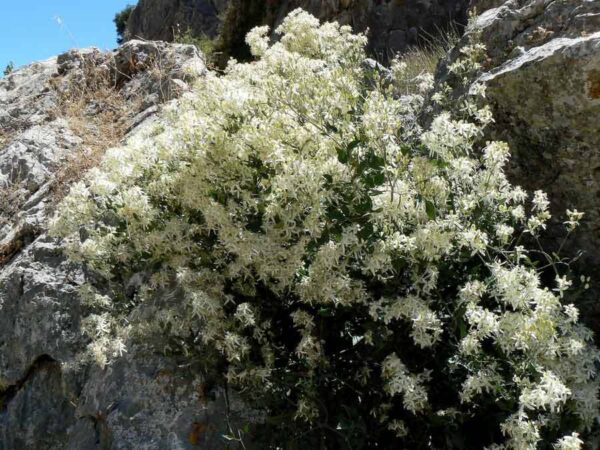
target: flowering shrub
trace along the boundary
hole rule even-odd
[[[222,355],[225,378],[252,405],[265,411],[271,446],[294,442],[301,448],[489,448],[534,449],[540,447],[581,448],[580,434],[593,424],[599,408],[595,365],[600,354],[591,344],[591,332],[579,324],[577,308],[561,301],[571,282],[557,271],[555,284],[547,284],[529,257],[531,250],[520,244],[523,233],[536,237],[549,217],[546,195],[536,191],[531,205],[524,190],[510,185],[502,171],[510,152],[501,141],[476,146],[491,118],[488,108],[477,106],[481,86],[465,95],[462,111],[439,114],[428,130],[421,130],[414,118],[424,98],[398,95],[394,82],[404,73],[401,63],[379,73],[365,65],[365,37],[333,23],[324,24],[298,9],[279,26],[280,41],[270,44],[264,27],[254,29],[246,39],[258,61],[247,64],[230,63],[224,76],[211,75],[199,82],[193,94],[180,101],[155,129],[130,141],[127,146],[109,151],[101,166],[72,188],[53,223],[54,234],[64,237],[68,254],[93,269],[95,282],[84,285],[81,295],[96,310],[85,322],[91,337],[90,353],[103,365],[126,350],[126,341],[157,330],[175,338],[190,356],[201,348],[214,348]],[[476,68],[481,48],[473,44],[455,73]],[[573,230],[581,214],[571,211],[567,227]],[[140,304],[153,310],[152,314],[138,314]],[[431,80],[420,78],[420,89],[428,89]]]

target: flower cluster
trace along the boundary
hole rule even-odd
[[[127,146],[109,151],[101,166],[72,188],[54,220],[53,233],[64,238],[67,254],[90,267],[104,292],[95,294],[88,284],[82,291],[97,311],[88,321],[93,352],[102,364],[123,353],[123,339],[143,338],[143,330],[155,329],[176,337],[189,354],[206,345],[222,354],[226,379],[272,417],[285,417],[274,426],[304,430],[288,436],[320,443],[354,439],[366,447],[430,442],[434,449],[444,447],[457,433],[469,448],[535,449],[540,441],[557,442],[557,448],[580,448],[579,433],[592,425],[599,408],[595,366],[599,353],[591,344],[591,333],[577,322],[577,307],[560,303],[570,286],[566,278],[558,278],[558,287],[544,285],[519,237],[524,233],[540,233],[549,217],[547,196],[537,191],[529,205],[527,193],[509,183],[502,170],[510,155],[505,143],[478,144],[492,116],[473,99],[485,92],[481,86],[468,94],[460,111],[443,112],[423,131],[415,119],[423,97],[399,95],[393,80],[402,75],[402,64],[395,63],[390,73],[376,73],[364,66],[366,38],[334,23],[323,24],[299,9],[282,21],[279,41],[270,44],[266,27],[253,30],[247,40],[258,61],[246,64],[231,61],[224,76],[210,75],[167,112],[155,127],[131,139]],[[483,49],[476,45],[452,71],[473,70]],[[567,226],[574,229],[580,213],[570,211]],[[141,308],[153,308],[153,314],[135,313]],[[96,277],[104,277],[108,290]]]

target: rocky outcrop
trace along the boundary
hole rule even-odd
[[[575,267],[577,271],[593,278],[592,288],[581,303],[584,318],[600,336],[600,308],[597,301],[600,286],[600,2],[575,0],[533,0],[483,1],[475,0],[473,6],[482,13],[467,31],[465,36],[438,73],[438,82],[450,80],[447,67],[459,57],[461,49],[478,29],[489,56],[478,79],[487,86],[487,99],[494,110],[495,124],[489,129],[489,137],[506,141],[510,144],[513,156],[510,171],[511,180],[530,191],[541,189],[549,193],[553,218],[545,240],[547,248],[556,250],[564,234],[565,209],[577,209],[586,213],[581,229],[563,247],[563,254],[574,257],[579,249],[585,252]]]
[[[88,343],[80,328],[88,310],[76,294],[86,269],[64,258],[57,242],[46,235],[47,224],[62,187],[75,180],[106,147],[150,130],[160,106],[187,91],[190,81],[206,73],[202,56],[191,46],[131,40],[114,52],[103,53],[95,49],[73,51],[20,69],[0,80],[0,450],[27,449],[219,449],[240,411],[222,391],[210,389],[200,369],[179,364],[178,356],[153,351],[151,346],[131,345],[121,359],[104,368],[79,361],[78,356]],[[545,242],[550,248],[563,237],[564,209],[576,208],[587,213],[581,228],[563,250],[573,256],[579,248],[585,251],[576,269],[594,279],[581,304],[584,318],[600,336],[600,311],[597,300],[600,289],[600,98],[600,2],[571,0],[473,0],[471,6],[482,14],[439,70],[437,83],[450,80],[448,69],[477,27],[490,55],[478,80],[484,82],[496,120],[487,137],[509,141],[513,154],[510,170],[511,180],[529,190],[544,189],[552,200],[553,221]],[[430,33],[456,19],[463,20],[467,1],[284,0],[268,2],[265,19],[276,25],[289,10],[302,6],[323,19],[341,20],[359,30],[371,28],[371,47],[376,53],[401,50],[416,42],[422,29]],[[141,0],[130,20],[130,36],[172,39],[172,26],[177,23],[197,34],[216,35],[218,16],[229,1]]]
[[[161,105],[186,90],[189,82],[206,72],[201,56],[193,46],[131,41],[113,52],[103,53],[95,49],[77,50],[20,69],[0,80],[0,308],[0,450],[99,449],[215,449],[223,447],[222,435],[226,433],[231,406],[222,392],[209,390],[200,371],[179,366],[177,359],[133,344],[119,361],[104,368],[80,361],[78,356],[89,342],[81,330],[82,319],[89,313],[76,293],[83,280],[84,268],[65,259],[57,242],[46,235],[46,228],[62,184],[74,182],[81,173],[65,173],[64,168],[85,170],[87,159],[99,156],[105,145],[112,145],[126,135],[130,138],[149,129]],[[117,114],[106,113],[116,108]]]
[[[369,48],[378,59],[385,60],[391,55],[404,51],[411,46],[424,44],[439,37],[449,29],[460,30],[466,22],[468,1],[460,0],[334,0],[327,1],[312,0],[291,0],[282,2],[276,17],[277,24],[293,9],[301,7],[323,20],[333,20],[343,24],[351,25],[354,30],[363,32],[368,30]]]
[[[155,40],[173,41],[174,33],[179,31],[184,32],[190,31],[194,36],[202,36],[215,37],[220,23],[219,15],[222,14],[227,4],[227,0],[140,0],[136,7],[132,12],[129,18],[125,38],[130,39],[141,38]]]
[[[126,35],[133,38],[173,40],[173,30],[189,30],[196,35],[216,36],[220,26],[222,35],[236,35],[226,41],[227,46],[244,46],[243,38],[249,29],[257,25],[266,24],[276,27],[291,10],[301,7],[322,20],[335,21],[352,26],[355,32],[369,30],[371,51],[378,57],[384,59],[396,52],[402,51],[409,47],[434,38],[442,31],[451,28],[460,28],[465,24],[468,0],[259,0],[140,0],[129,18]],[[227,54],[238,55],[241,49],[223,48],[219,49]]]

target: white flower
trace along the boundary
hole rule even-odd
[[[533,420],[532,422],[524,412],[517,412],[508,418],[505,422],[501,424],[501,430],[503,434],[509,438],[508,442],[508,448],[528,450],[535,450],[540,439],[540,434],[538,425]]]
[[[255,325],[256,321],[251,305],[248,303],[243,303],[238,305],[235,314],[236,319],[238,319],[245,327],[249,327]]]
[[[546,211],[550,203],[546,193],[537,189],[534,193],[534,197],[532,202],[534,211],[541,212]]]
[[[573,231],[579,224],[585,213],[577,211],[576,209],[572,210],[567,209],[567,212],[568,220],[564,223],[569,231]]]
[[[495,228],[496,228],[496,235],[502,244],[507,244],[514,233],[514,228],[505,224],[497,224]]]
[[[439,340],[443,330],[441,321],[433,311],[428,307],[427,303],[415,296],[408,296],[408,297],[396,299],[384,307],[384,321],[388,323],[397,318],[404,318],[412,322],[411,336],[416,345],[422,348],[431,347]]]
[[[303,398],[298,402],[295,417],[303,420],[307,422],[311,422],[315,420],[318,416],[318,409],[316,405],[311,401],[305,398]]]
[[[566,276],[559,277],[561,276],[557,276],[555,280],[557,285],[557,287],[553,290],[557,292],[562,299],[564,295],[564,292],[568,290],[571,286],[573,281],[569,280]]]
[[[478,280],[474,280],[466,283],[460,290],[460,298],[464,301],[477,304],[486,291],[486,287],[485,284]]]
[[[489,142],[484,149],[484,153],[483,160],[487,167],[493,169],[503,167],[510,155],[508,145],[503,142]]]
[[[469,95],[477,97],[480,97],[485,98],[485,95],[487,86],[483,83],[479,82],[474,82],[469,88]]]
[[[251,52],[253,56],[259,57],[263,55],[269,49],[268,34],[270,29],[268,26],[254,27],[246,36],[246,42],[250,47]]]
[[[549,371],[545,371],[542,375],[540,382],[531,387],[524,388],[519,398],[520,403],[527,409],[545,408],[549,407],[550,411],[555,412],[564,404],[571,394],[571,390],[565,386],[561,380],[553,373]]]
[[[470,228],[470,229],[461,233],[461,238],[463,245],[471,249],[471,255],[479,254],[483,254],[487,247],[488,241],[487,234],[481,231],[474,228]]]
[[[503,381],[501,377],[497,374],[493,368],[489,368],[487,369],[483,369],[472,375],[468,376],[462,386],[462,389],[460,393],[460,398],[462,403],[472,402],[473,396],[491,392],[500,387]]]
[[[517,205],[519,206],[515,206],[511,211],[512,216],[516,219],[519,220],[523,220],[521,219],[525,218],[525,213],[524,209],[522,205]]]
[[[408,435],[408,430],[404,421],[400,420],[394,420],[389,423],[388,428],[389,430],[394,432],[398,437],[403,437],[407,435]]]
[[[579,437],[578,433],[575,432],[570,435],[565,436],[561,438],[553,445],[556,450],[580,450],[584,443]]]
[[[415,413],[419,412],[427,405],[428,401],[427,393],[422,385],[423,376],[416,376],[409,373],[405,366],[397,356],[396,354],[391,354],[383,361],[382,368],[382,376],[385,382],[385,389],[391,397],[402,393],[404,406],[408,411]]]
[[[499,324],[497,315],[490,311],[483,308],[483,307],[470,303],[466,307],[465,317],[479,339],[487,338],[496,334],[499,332]]]
[[[459,349],[461,353],[467,356],[475,355],[480,351],[481,347],[481,343],[478,338],[476,333],[469,333],[460,341],[459,345]]]

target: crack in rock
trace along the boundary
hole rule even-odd
[[[21,389],[40,372],[45,371],[57,370],[60,371],[60,363],[47,354],[43,354],[36,358],[22,377],[13,384],[10,385],[0,392],[0,414],[6,411],[8,405]]]

